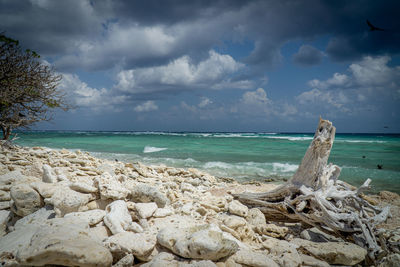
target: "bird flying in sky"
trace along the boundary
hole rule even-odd
[[[370,28],[370,31],[384,31],[384,29],[380,28],[379,28],[375,26],[368,20],[366,20],[366,22]]]

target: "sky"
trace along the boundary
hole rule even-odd
[[[102,1],[76,0],[61,1],[41,0],[0,0],[0,32],[19,41],[22,46],[33,50],[40,54],[44,64],[51,64],[63,78],[59,86],[73,108],[67,112],[57,110],[51,123],[39,123],[33,129],[52,130],[162,131],[287,132],[314,132],[320,116],[333,122],[339,132],[400,133],[400,20],[398,16],[400,1],[313,1],[273,0],[269,1],[221,0],[188,1],[184,0],[142,1],[106,0]],[[384,31],[370,29],[366,20]]]

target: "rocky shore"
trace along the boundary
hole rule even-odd
[[[128,163],[98,159],[85,152],[52,149],[39,147],[2,147],[0,149],[0,266],[35,266],[54,265],[77,266],[200,266],[234,267],[239,266],[296,266],[365,265],[366,250],[354,244],[299,223],[274,223],[266,221],[263,213],[257,209],[249,209],[230,195],[245,192],[264,192],[275,188],[275,184],[251,184],[245,185],[229,180],[221,180],[196,169],[183,169],[164,166],[146,166],[138,162]],[[391,206],[393,216],[382,226],[384,236],[389,243],[388,254],[384,256],[379,266],[400,266],[400,238],[399,215],[400,199],[397,194],[384,191],[376,196],[364,196],[367,201]]]

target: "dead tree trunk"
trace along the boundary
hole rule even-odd
[[[385,244],[378,244],[378,242],[385,242],[377,229],[376,225],[386,220],[390,214],[389,207],[383,209],[373,206],[359,196],[363,190],[367,189],[371,180],[369,179],[357,190],[345,183],[337,179],[340,173],[340,167],[327,163],[333,143],[336,129],[331,122],[320,118],[318,126],[313,139],[297,171],[289,181],[276,189],[265,193],[246,193],[233,195],[246,206],[259,208],[265,215],[267,221],[300,221],[312,226],[315,226],[324,231],[338,235],[367,249],[369,259],[375,261],[387,253],[382,248],[386,248]]]

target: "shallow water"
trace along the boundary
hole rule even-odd
[[[19,133],[18,144],[25,146],[43,146],[53,148],[78,149],[91,152],[96,157],[126,161],[140,161],[146,164],[163,164],[175,167],[193,167],[201,169],[219,177],[231,177],[240,181],[274,179],[278,181],[290,178],[296,170],[313,137],[313,134],[249,133],[177,133],[155,132],[79,132],[57,131],[35,131]],[[388,190],[400,193],[400,135],[348,134],[337,134],[331,153],[330,162],[342,167],[340,179],[355,185],[360,185],[368,178],[372,178],[372,192],[383,190]],[[378,164],[383,166],[382,170],[377,168]]]

